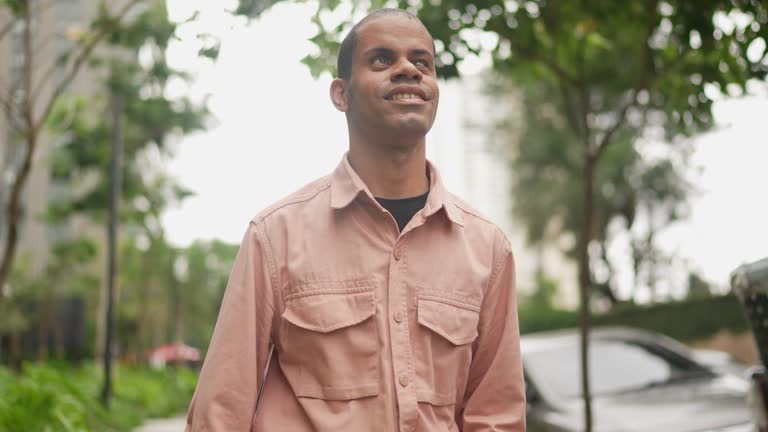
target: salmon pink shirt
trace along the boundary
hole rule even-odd
[[[333,173],[310,184],[257,215],[249,225],[232,270],[215,329],[188,415],[186,431],[203,432],[396,432],[480,432],[525,430],[525,396],[519,342],[514,260],[509,242],[499,228],[446,190],[434,165],[427,163],[431,187],[426,204],[400,233],[393,217],[380,206],[344,157]],[[255,403],[272,340],[276,348],[257,413]]]

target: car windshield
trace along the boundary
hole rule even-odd
[[[691,360],[676,354],[659,346],[622,340],[592,340],[589,353],[591,391],[595,396],[619,393],[651,387],[689,378],[710,375],[709,371]],[[549,349],[527,353],[524,359],[526,370],[535,383],[544,386],[564,398],[581,397],[580,365],[578,344],[573,343]]]

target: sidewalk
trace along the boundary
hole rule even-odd
[[[134,430],[134,432],[184,432],[186,422],[186,418],[184,416],[168,419],[150,420],[140,427]]]

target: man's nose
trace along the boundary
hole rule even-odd
[[[406,59],[402,59],[396,63],[393,69],[393,73],[392,78],[393,81],[413,80],[418,82],[421,81],[423,75],[419,69],[410,60]]]

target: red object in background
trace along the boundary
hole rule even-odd
[[[198,362],[200,359],[200,351],[193,347],[180,343],[175,343],[173,344],[167,344],[156,348],[148,353],[147,357],[150,364],[155,367],[162,367],[169,363],[187,363]]]

